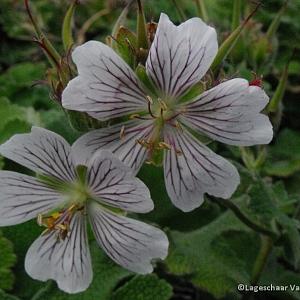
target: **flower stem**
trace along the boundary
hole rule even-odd
[[[252,275],[251,282],[252,286],[257,284],[266,264],[270,253],[271,253],[273,245],[273,239],[268,236],[261,236],[261,247],[255,262]]]
[[[172,0],[175,7],[177,11],[180,18],[180,21],[183,22],[187,19],[187,18],[181,5],[177,0]]]
[[[255,231],[260,233],[265,236],[275,239],[278,235],[276,233],[254,222],[247,217],[235,204],[230,201],[226,200],[222,200],[215,198],[209,197],[210,200],[216,203],[229,209],[234,213],[237,218],[247,226]]]
[[[208,22],[208,16],[206,6],[203,0],[195,0],[195,1],[197,8],[198,12],[198,16],[204,20],[202,21]]]

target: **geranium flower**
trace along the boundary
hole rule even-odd
[[[36,217],[39,224],[47,228],[28,250],[25,260],[25,268],[28,274],[35,279],[43,281],[50,279],[57,281],[59,288],[69,293],[74,293],[86,290],[92,280],[93,275],[87,233],[87,218],[89,220],[97,242],[112,260],[131,271],[143,274],[152,272],[151,260],[155,258],[165,258],[167,254],[168,242],[166,235],[159,229],[139,221],[128,218],[124,215],[124,211],[140,213],[148,212],[153,209],[153,205],[148,188],[139,179],[135,178],[130,169],[122,163],[108,151],[101,151],[90,158],[85,166],[78,164],[76,150],[85,153],[83,148],[74,150],[61,136],[47,130],[35,127],[29,134],[16,135],[0,147],[0,154],[42,175],[37,178],[9,171],[0,171],[0,226],[19,224]]]
[[[270,143],[272,136],[272,126],[267,116],[260,113],[268,102],[268,97],[259,86],[249,84],[247,80],[238,78],[223,82],[188,101],[183,96],[206,74],[218,51],[216,31],[198,18],[193,18],[178,26],[174,25],[165,14],[161,14],[156,34],[150,49],[146,64],[146,71],[156,88],[156,94],[145,87],[130,68],[112,49],[100,42],[90,41],[76,48],[72,56],[80,75],[70,81],[62,96],[63,106],[68,109],[86,112],[92,117],[103,120],[131,115],[131,119],[135,120],[103,129],[96,130],[86,134],[77,143],[78,147],[84,146],[92,153],[99,149],[108,149],[119,156],[127,165],[138,171],[145,160],[153,161],[160,151],[164,152],[163,164],[166,189],[174,205],[184,211],[190,211],[202,204],[204,193],[223,198],[230,198],[239,183],[239,175],[236,169],[231,163],[214,153],[197,138],[200,134],[221,142],[231,145],[247,146]]]

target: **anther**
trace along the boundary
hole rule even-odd
[[[183,153],[181,150],[176,149],[176,151],[175,149],[176,155],[180,156],[184,154]]]
[[[164,142],[159,142],[158,147],[159,145],[159,149],[165,149],[170,150],[171,148],[172,147],[168,144]]]
[[[147,94],[146,98],[148,102],[149,102],[152,106],[153,102],[152,98],[148,95]]]
[[[44,225],[43,224],[43,215],[42,214],[38,214],[37,219],[37,224],[40,226]]]
[[[165,102],[159,98],[158,97],[158,101],[162,110],[165,111],[168,109],[168,108]]]
[[[183,129],[180,123],[176,120],[175,125],[176,129],[177,129],[181,132],[183,132]]]
[[[125,136],[125,126],[123,125],[120,131],[120,139],[123,140]]]
[[[131,115],[130,114],[129,119],[133,120],[132,119],[140,118],[140,115],[138,114],[132,114],[134,115]]]
[[[151,120],[151,118],[143,117],[138,114],[132,114],[134,115],[130,115],[129,118],[131,120],[135,119],[146,120]]]
[[[151,107],[151,106],[153,103],[153,101],[151,97],[150,96],[146,96],[146,98],[148,101],[148,111],[151,116],[151,117],[155,119],[156,117],[153,113]]]

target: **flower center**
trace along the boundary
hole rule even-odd
[[[67,236],[70,230],[70,223],[74,215],[79,211],[84,212],[86,203],[90,197],[88,189],[86,182],[86,174],[87,168],[84,166],[79,166],[76,168],[77,174],[77,181],[71,184],[66,186],[63,191],[65,195],[66,199],[63,206],[59,208],[55,211],[45,215],[41,214],[38,215],[37,220],[38,225],[46,227],[46,228],[42,234],[47,234],[54,231],[57,233],[58,240],[64,240]]]
[[[149,96],[146,97],[148,104],[148,115],[144,116],[137,115],[133,115],[130,117],[143,120],[153,120],[153,129],[150,136],[146,139],[140,139],[136,141],[139,144],[149,150],[147,163],[154,164],[160,164],[162,156],[162,150],[171,150],[171,145],[165,142],[163,136],[163,130],[165,125],[167,124],[174,127],[178,130],[182,130],[180,123],[176,119],[180,112],[176,111],[172,105],[167,101],[158,98],[154,100]],[[179,151],[175,151],[179,155],[183,154]],[[119,134],[122,136],[122,133]]]

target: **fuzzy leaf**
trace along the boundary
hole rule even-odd
[[[0,290],[8,290],[12,289],[14,281],[14,277],[13,273],[11,269],[14,265],[16,261],[16,257],[13,251],[13,246],[11,242],[2,235],[1,230],[0,233],[0,250],[1,248],[0,255]]]
[[[288,177],[292,175],[300,170],[300,133],[289,129],[283,129],[279,134],[274,145],[269,148],[269,152],[268,159],[264,168],[264,171],[269,175],[273,176]]]
[[[14,226],[8,227],[4,227],[2,230],[4,236],[13,243],[15,252],[18,258],[17,262],[14,268],[15,280],[17,283],[14,288],[14,295],[22,298],[22,300],[31,300],[31,298],[42,286],[43,288],[44,283],[34,280],[27,275],[24,269],[24,261],[26,253],[28,249],[31,244],[38,236],[41,232],[42,229],[37,225],[35,221],[31,221],[26,223]]]
[[[1,106],[0,115],[0,143],[2,143],[13,135],[17,133],[23,133],[29,131],[32,125],[39,125],[40,123],[39,114],[31,108],[26,108],[10,103],[8,99],[4,97],[0,97],[0,108]]]
[[[2,290],[0,288],[0,299],[3,300],[20,300],[20,298],[14,296],[6,293]]]
[[[112,300],[122,300],[126,299],[135,300],[169,300],[172,295],[172,287],[164,279],[160,279],[157,275],[153,274],[144,276],[138,275],[136,276],[124,285],[118,289],[113,293]]]
[[[172,232],[170,240],[174,243],[166,262],[170,272],[179,275],[185,275],[191,278],[192,283],[214,295],[215,297],[220,298],[231,292],[235,293],[237,284],[241,282],[246,283],[250,281],[250,274],[246,267],[247,261],[250,257],[255,257],[257,249],[249,248],[248,253],[244,258],[239,254],[243,251],[240,247],[246,247],[237,243],[238,238],[244,234],[247,238],[253,239],[246,226],[241,223],[231,212],[226,212],[210,224],[199,229],[188,233]],[[231,231],[235,232],[235,238],[230,241],[227,238]],[[224,237],[228,241],[225,243]],[[234,247],[230,246],[234,243]]]

